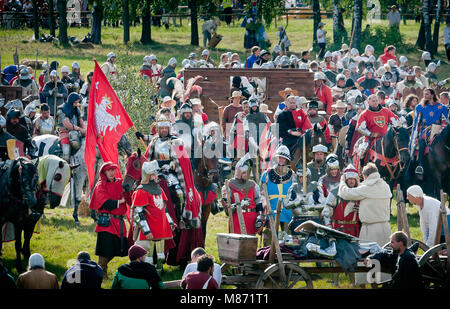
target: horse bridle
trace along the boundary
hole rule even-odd
[[[402,164],[402,163],[399,157],[395,164],[391,164],[395,167],[393,171],[390,166],[391,165],[386,159],[386,157],[384,153],[384,148],[383,143],[384,137],[383,135],[383,140],[381,141],[382,153],[382,158],[388,171],[390,175],[391,180],[393,180],[398,167],[399,167],[399,171],[397,172],[401,173],[404,169],[406,164]],[[408,151],[408,147],[399,148],[398,141],[398,137],[399,133],[394,130],[394,135],[393,137],[397,154],[396,156],[399,156],[402,151]]]

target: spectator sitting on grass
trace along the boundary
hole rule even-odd
[[[204,249],[200,247],[195,249],[191,252],[191,263],[187,265],[183,274],[182,279],[183,279],[190,273],[197,271],[198,262],[197,264],[198,258],[207,253]],[[221,269],[219,264],[215,263],[214,264],[213,277],[216,281],[218,285],[219,288],[221,284]]]
[[[214,257],[208,254],[204,254],[198,258],[197,263],[197,271],[190,273],[182,280],[181,285],[182,289],[219,289],[218,284],[212,276],[214,269]]]
[[[77,263],[69,269],[67,270],[61,283],[61,289],[83,288],[94,289],[100,289],[102,284],[103,276],[103,271],[99,265],[94,261],[91,260],[89,253],[85,251],[80,251],[77,256]]]

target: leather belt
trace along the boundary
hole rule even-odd
[[[350,225],[358,224],[358,221],[348,221],[334,220],[333,223],[339,224],[343,224]]]

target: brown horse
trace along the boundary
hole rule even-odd
[[[308,130],[305,134],[306,138],[305,142],[306,144],[306,163],[313,159],[312,149],[315,145],[319,144],[326,145],[327,143],[326,138],[324,133],[325,129],[319,129],[315,123],[312,130]],[[292,159],[290,163],[293,171],[296,171],[300,167],[301,169],[302,157],[302,148],[295,144],[293,152],[291,149],[291,157]],[[300,136],[300,142],[302,142]]]
[[[206,237],[206,231],[207,223],[211,210],[212,205],[214,204],[217,198],[217,184],[219,179],[218,166],[218,157],[215,153],[215,145],[213,136],[207,136],[202,142],[202,157],[193,164],[194,166],[193,172],[195,185],[202,197],[202,211],[201,218],[203,238],[205,241]],[[211,153],[215,155],[206,155]]]

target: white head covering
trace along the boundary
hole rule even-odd
[[[108,61],[112,58],[114,57],[115,59],[116,56],[114,52],[111,52],[107,54],[107,61]]]
[[[158,172],[159,168],[158,162],[155,160],[148,162],[144,162],[142,166],[142,177],[144,178],[149,175],[155,174]]]
[[[38,253],[33,253],[29,258],[29,268],[32,269],[36,267],[41,267],[39,268],[45,269],[45,263],[44,259],[42,255]]]
[[[274,156],[277,157],[282,157],[290,161],[291,160],[290,156],[290,152],[287,146],[283,145],[282,145],[278,147]]]
[[[321,144],[320,144],[313,146],[312,152],[314,153],[316,152],[320,152],[327,153],[328,151],[327,147]]]
[[[351,164],[349,164],[343,171],[346,178],[346,179],[351,178],[356,178],[356,180],[359,176],[358,172],[355,167]]]
[[[410,186],[407,190],[407,194],[409,194],[413,196],[414,197],[423,197],[424,195],[424,193],[421,187],[417,185],[412,185],[414,186]]]

